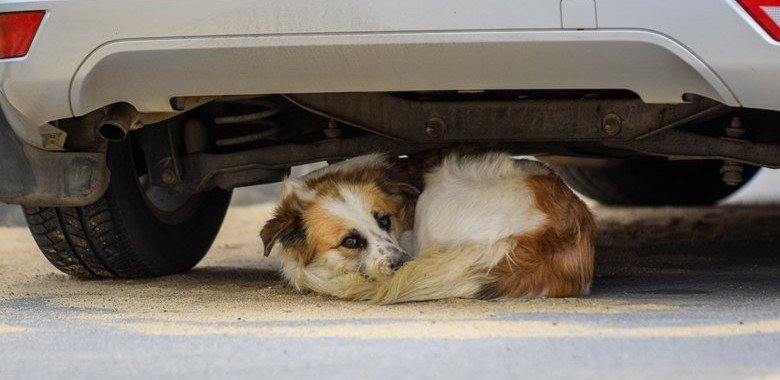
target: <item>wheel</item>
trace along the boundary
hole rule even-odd
[[[608,161],[600,165],[578,166],[574,165],[564,166],[556,166],[560,174],[571,187],[586,196],[607,205],[657,206],[662,205],[706,205],[715,203],[735,192],[755,175],[759,167],[745,166],[742,175],[744,180],[741,185],[731,186],[723,183],[720,171],[723,163],[719,161],[670,161],[653,158],[636,158],[638,159]]]
[[[106,192],[96,203],[81,207],[24,207],[25,215],[34,239],[45,256],[58,269],[73,276],[87,278],[127,278],[152,277],[183,272],[195,266],[207,252],[217,234],[229,204],[231,192],[218,189],[190,196],[172,192],[149,185],[142,156],[131,141],[110,144],[107,159],[112,178]]]

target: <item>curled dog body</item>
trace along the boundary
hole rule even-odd
[[[588,294],[593,273],[595,224],[589,210],[558,176],[540,162],[514,159],[506,154],[490,153],[471,155],[449,155],[424,176],[424,191],[418,196],[408,183],[396,180],[398,168],[382,156],[369,156],[345,162],[323,173],[285,184],[285,195],[275,217],[263,230],[265,245],[280,241],[284,277],[295,287],[349,299],[389,303],[447,298],[558,297],[578,296]],[[289,237],[269,238],[283,220],[297,220],[299,227]],[[358,253],[343,246],[344,239],[356,231],[365,247]],[[382,229],[384,215],[389,215],[391,227]],[[298,208],[298,214],[287,209],[293,206]]]

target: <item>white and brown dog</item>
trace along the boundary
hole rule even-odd
[[[310,290],[342,298],[387,303],[448,298],[547,297],[567,297],[588,294],[593,273],[595,224],[588,209],[558,176],[543,164],[527,160],[516,160],[505,154],[491,153],[478,155],[450,155],[424,176],[424,191],[420,194],[404,177],[396,162],[382,155],[361,156],[315,171],[300,179],[286,179],[283,184],[283,198],[274,215],[261,232],[266,254],[273,253],[281,258],[284,278],[297,290]]]

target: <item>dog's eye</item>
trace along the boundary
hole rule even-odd
[[[342,241],[340,246],[350,249],[357,249],[365,247],[366,241],[360,235],[356,234],[347,235]]]
[[[386,231],[390,231],[391,225],[391,217],[388,215],[377,219],[377,221],[380,227],[381,228]]]

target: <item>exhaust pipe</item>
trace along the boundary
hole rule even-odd
[[[100,137],[110,142],[122,142],[126,137],[130,130],[138,129],[142,126],[140,122],[141,114],[137,112],[135,108],[129,104],[125,103],[118,103],[108,107],[106,114],[100,123],[97,131]]]

